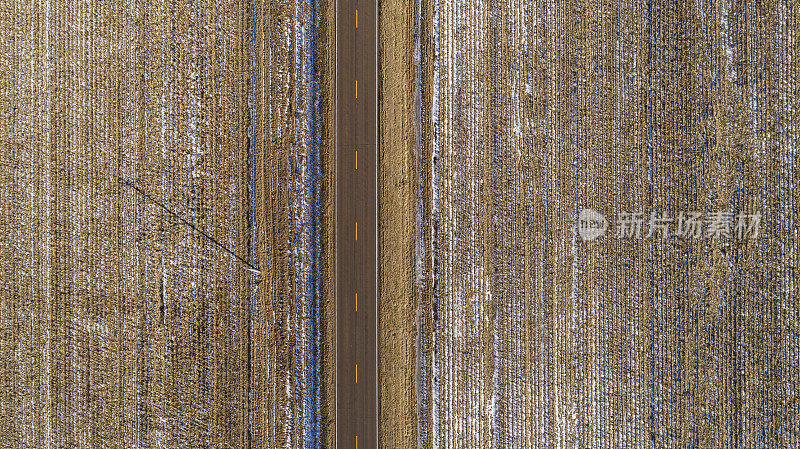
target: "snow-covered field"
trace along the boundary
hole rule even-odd
[[[324,54],[319,33],[325,3],[296,0],[265,3],[194,0],[187,2],[36,2],[17,0],[0,3],[0,150],[2,211],[0,325],[0,447],[319,447],[323,442],[323,368],[322,303],[320,196],[324,126],[320,98],[326,76],[316,58]],[[202,233],[244,259],[244,264]],[[260,268],[258,275],[247,264]]]
[[[443,0],[417,3],[415,89],[419,96],[414,115],[421,133],[414,157],[418,193],[416,238],[417,414],[418,445],[422,447],[784,447],[798,444],[798,303],[795,287],[797,209],[795,131],[798,65],[794,43],[799,11],[780,2],[718,3],[500,1],[491,3]],[[759,212],[769,217],[759,240],[614,239],[611,235],[589,243],[577,236],[576,218],[583,208],[593,208],[612,220],[623,211],[665,212],[674,218],[679,210]]]

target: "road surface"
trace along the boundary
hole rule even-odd
[[[376,2],[337,0],[336,52],[336,308],[336,380],[337,384],[336,429],[337,448],[377,449],[376,342],[376,161],[377,157],[376,74]]]

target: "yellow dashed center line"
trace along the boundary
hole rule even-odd
[[[358,309],[358,297],[356,292],[355,294],[355,311],[359,310]]]
[[[358,366],[359,365],[355,364],[355,382],[357,385],[358,381]]]
[[[357,171],[358,167],[358,160],[357,156],[358,154],[356,149],[355,154],[355,168]]]
[[[355,97],[357,100],[358,88],[358,83],[356,79],[355,84]]]
[[[358,229],[357,226],[357,220],[355,223],[355,239],[357,242],[357,233]]]
[[[358,11],[356,8],[355,13],[355,28],[358,28]]]

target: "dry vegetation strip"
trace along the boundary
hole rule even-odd
[[[416,336],[414,315],[416,292],[414,264],[415,188],[414,160],[415,136],[413,119],[414,97],[413,43],[415,38],[415,10],[412,4],[406,1],[383,2],[379,15],[380,44],[379,91],[380,150],[379,155],[379,283],[380,310],[379,321],[379,416],[383,417],[379,423],[380,444],[384,447],[408,448],[417,445],[416,402],[414,377],[416,354]]]

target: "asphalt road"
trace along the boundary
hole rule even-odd
[[[336,52],[336,326],[337,330],[336,357],[336,439],[338,448],[377,449],[376,342],[376,161],[377,157],[376,74],[376,2],[337,0]]]

